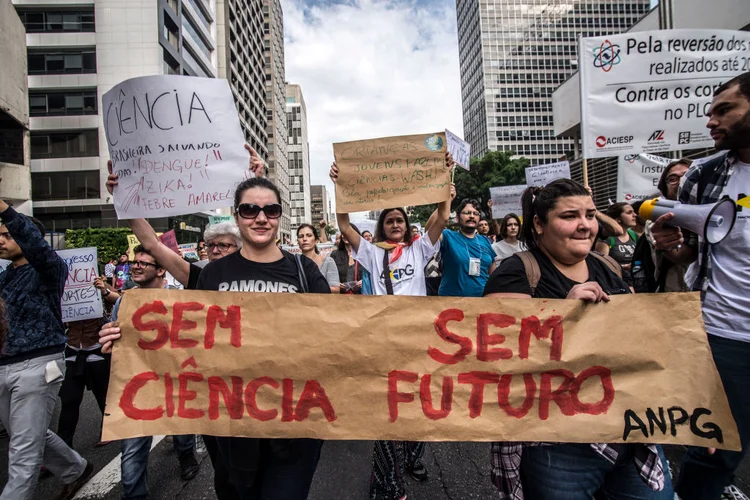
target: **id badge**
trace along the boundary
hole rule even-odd
[[[481,261],[479,258],[475,258],[471,257],[469,261],[469,275],[472,276],[479,276],[480,274],[481,265]]]

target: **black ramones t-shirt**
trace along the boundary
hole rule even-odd
[[[248,260],[239,251],[207,264],[198,277],[196,289],[201,290],[283,293],[302,293],[303,288],[300,282],[296,258],[291,254],[284,252],[283,256],[279,261],[268,263],[261,263]],[[301,260],[308,285],[309,293],[330,293],[330,287],[314,262],[302,255]]]
[[[531,295],[531,291],[523,263],[519,257],[514,255],[504,260],[497,269],[490,277],[485,287],[484,295],[495,293],[514,293]],[[561,273],[541,250],[537,248],[532,250],[539,264],[541,276],[535,292],[534,297],[539,298],[565,299],[572,288],[579,283],[572,280]],[[590,254],[586,259],[589,271],[589,278],[587,282],[596,281],[608,295],[631,293],[625,282],[615,274],[602,262]]]

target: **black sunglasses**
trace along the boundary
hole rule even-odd
[[[280,217],[282,213],[282,206],[279,204],[271,204],[263,206],[247,203],[243,203],[235,208],[237,214],[244,219],[255,219],[260,213],[262,210],[267,219],[276,219]]]

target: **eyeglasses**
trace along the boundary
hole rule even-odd
[[[131,267],[139,267],[146,268],[152,265],[155,269],[157,267],[156,264],[148,262],[136,260],[131,263]]]
[[[226,243],[210,243],[205,246],[205,248],[209,251],[214,251],[212,250],[217,249],[221,252],[225,252],[231,248],[236,247],[237,245]]]
[[[262,207],[258,205],[247,203],[243,203],[236,207],[236,211],[239,216],[245,219],[255,219],[260,213],[262,211],[268,219],[276,219],[280,217],[282,213],[282,206],[279,204],[270,204]]]
[[[669,177],[668,175],[666,182],[670,185],[675,185],[679,184],[682,176],[674,175],[670,175]]]
[[[464,211],[460,213],[462,214],[460,215],[468,216],[472,216],[479,217],[480,215],[480,213],[475,211]]]

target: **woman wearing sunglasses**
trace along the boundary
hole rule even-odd
[[[242,239],[242,249],[209,263],[200,274],[196,289],[243,292],[309,293],[330,293],[330,286],[313,261],[303,256],[295,256],[278,248],[276,242],[282,210],[280,194],[276,186],[266,179],[256,177],[242,182],[236,189],[234,200],[235,219]],[[215,437],[218,454],[213,466],[226,476],[236,490],[239,498],[255,498],[293,500],[306,500],[319,457],[322,441],[311,439],[264,439],[229,437]]]
[[[426,265],[439,249],[441,235],[450,216],[450,201],[455,195],[455,187],[451,185],[451,196],[439,204],[434,222],[424,236],[415,238],[410,230],[408,215],[403,208],[384,209],[380,215],[375,233],[375,244],[369,242],[352,227],[347,213],[337,213],[338,225],[342,235],[351,246],[353,259],[370,273],[373,295],[401,295],[426,296],[426,285],[424,271]],[[421,460],[424,450],[424,443],[387,441],[377,441],[374,448],[370,490],[371,499],[381,497],[388,500],[405,500],[406,494],[403,473],[405,468],[416,481],[426,481],[428,477],[427,471]],[[337,182],[339,171],[334,162],[329,175],[333,182]],[[446,168],[452,168],[454,163],[450,155],[446,152]]]

